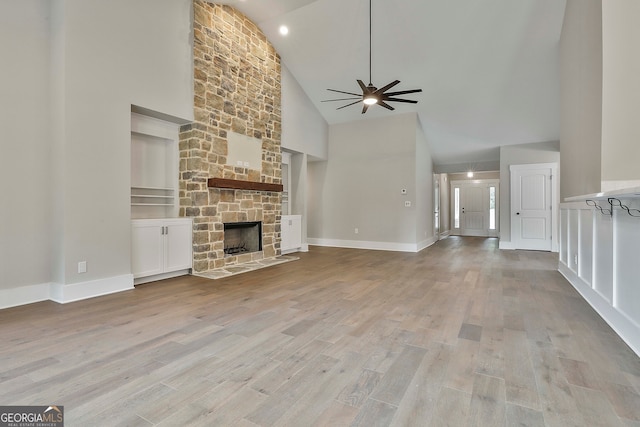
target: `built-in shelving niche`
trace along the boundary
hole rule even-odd
[[[179,125],[168,121],[138,113],[132,112],[131,117],[131,219],[154,218],[174,218],[178,216],[178,176],[179,172],[178,155],[178,143]]]

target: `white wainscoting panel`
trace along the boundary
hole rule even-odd
[[[593,258],[598,261],[593,264],[594,269],[593,276],[593,287],[609,304],[613,304],[613,236],[612,217],[599,214],[594,214],[594,235]]]
[[[633,217],[620,208],[614,207],[612,216],[606,214],[609,204],[606,199],[597,201],[605,210],[605,214],[581,201],[560,204],[560,245],[559,270],[582,296],[636,353],[640,356],[640,217]],[[636,198],[620,199],[629,208],[640,209],[640,200]]]
[[[618,208],[614,208],[613,216],[614,274],[614,286],[613,290],[615,307],[637,324],[640,324],[640,217],[632,217],[623,210]],[[624,204],[630,208],[640,209],[639,200],[623,200]]]

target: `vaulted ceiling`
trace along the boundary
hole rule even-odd
[[[393,91],[421,88],[424,92],[403,97],[420,101],[416,104],[393,103],[395,112],[373,105],[364,116],[360,105],[335,110],[346,103],[320,101],[337,97],[328,88],[352,92],[360,92],[356,79],[369,81],[369,0],[230,0],[219,2],[230,5],[242,12],[259,26],[280,54],[282,60],[329,124],[387,116],[395,113],[416,112],[429,142],[435,163],[439,165],[458,164],[474,165],[498,160],[499,146],[506,145],[559,140],[559,42],[566,0],[372,0],[372,84],[380,87],[396,79],[402,81]],[[286,37],[279,34],[280,25],[287,25],[290,32]]]

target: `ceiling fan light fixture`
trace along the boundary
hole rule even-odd
[[[366,86],[362,80],[356,80],[362,91],[362,95],[355,92],[344,91],[332,89],[327,90],[351,96],[347,98],[343,98],[324,100],[320,102],[349,101],[349,103],[337,108],[338,110],[363,102],[362,114],[366,113],[369,107],[376,104],[389,110],[396,109],[387,103],[390,102],[397,102],[415,104],[419,101],[398,98],[396,96],[421,92],[421,89],[406,90],[394,92],[386,92],[401,82],[396,80],[380,88],[375,87],[372,83],[372,56],[371,52],[372,40],[371,32],[372,27],[371,0],[369,0],[369,84]]]
[[[365,96],[363,100],[364,104],[369,105],[373,105],[378,103],[378,99],[375,95],[371,94],[366,96]]]

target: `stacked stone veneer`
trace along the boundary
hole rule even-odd
[[[180,216],[193,217],[193,240],[194,272],[203,272],[226,266],[279,255],[280,251],[281,194],[277,192],[215,189],[207,187],[207,179],[212,177],[281,184],[281,73],[279,56],[255,24],[231,7],[195,0],[194,8],[194,122],[180,128]],[[224,222],[262,221],[263,251],[224,258]],[[227,165],[227,136],[230,131],[262,140],[262,170],[257,170]]]

